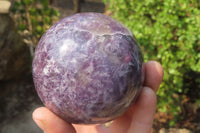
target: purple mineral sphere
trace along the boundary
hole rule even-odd
[[[106,122],[112,120],[121,115],[128,109],[135,100],[142,86],[143,73],[142,68],[143,59],[137,41],[131,32],[124,26],[115,20],[109,17],[99,13],[80,13],[65,18],[53,25],[42,37],[37,46],[33,62],[33,76],[35,87],[40,98],[45,106],[61,118],[70,123],[85,124],[93,124]]]

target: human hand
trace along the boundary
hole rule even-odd
[[[81,125],[71,124],[66,122],[57,116],[45,107],[41,107],[37,109],[33,112],[33,118],[34,120],[37,124],[44,132],[45,133],[150,133],[152,127],[154,116],[156,109],[157,98],[156,97],[156,93],[162,81],[163,75],[163,70],[160,64],[154,61],[150,61],[146,63],[145,64],[145,75],[144,86],[137,100],[127,112],[115,120],[113,120],[107,127],[105,124],[97,125]]]

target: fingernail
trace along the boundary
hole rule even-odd
[[[145,63],[143,63],[142,66],[142,80],[141,78],[142,84],[144,84],[145,78]]]
[[[112,121],[108,122],[107,122],[103,125],[106,127],[108,127],[114,122]]]
[[[44,131],[46,130],[46,125],[47,125],[45,121],[46,120],[43,120],[41,115],[36,109],[33,113],[32,118],[33,116],[33,119],[38,126]]]
[[[98,132],[109,133],[110,133],[110,131],[109,127],[111,123],[106,123],[104,124],[98,125],[96,128]]]
[[[34,119],[36,120],[34,120],[40,128],[44,131],[46,130],[45,125],[45,123],[43,121],[39,120]]]

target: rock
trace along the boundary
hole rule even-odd
[[[33,110],[42,105],[34,89],[34,86],[32,81],[32,77],[31,76],[27,78],[22,80],[12,80],[1,82],[0,83],[0,133],[42,133],[41,129],[35,124],[32,118],[32,114]]]
[[[105,7],[104,3],[100,2],[92,2],[88,1],[90,2],[85,2],[81,4],[80,11],[81,12],[97,12],[101,13],[105,12]]]
[[[167,129],[163,128],[159,130],[159,133],[193,133],[193,132],[187,129],[183,128],[184,129],[173,128]]]
[[[65,17],[73,14],[79,12],[97,12],[101,13],[105,12],[105,4],[101,1],[103,0],[50,0],[50,5],[59,10],[60,14],[60,18],[64,18]]]
[[[11,5],[11,2],[7,0],[0,0],[0,13],[8,13]]]
[[[74,6],[73,3],[74,0],[73,1],[71,0],[51,0],[51,3],[50,4],[56,7],[62,8],[65,9],[69,9],[73,10],[74,7],[72,6]]]
[[[3,81],[12,79],[21,78],[25,76],[26,74],[31,73],[31,58],[28,46],[24,43],[21,37],[17,32],[14,22],[11,17],[7,14],[0,14],[0,59],[0,81]]]
[[[42,133],[42,130],[36,125],[32,119],[32,115],[33,109],[36,107],[32,107],[34,108],[29,111],[24,111],[18,116],[12,119],[6,121],[4,125],[2,125],[0,131],[3,133]]]

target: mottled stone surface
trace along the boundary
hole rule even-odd
[[[88,124],[105,122],[113,119],[124,113],[133,102],[141,87],[142,83],[142,56],[136,40],[130,31],[122,25],[111,18],[98,13],[81,13],[63,19],[54,25],[44,34],[39,43],[35,52],[35,56],[33,62],[33,78],[36,89],[43,103],[51,110],[66,121],[73,123],[81,123]]]

